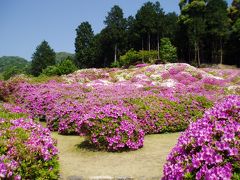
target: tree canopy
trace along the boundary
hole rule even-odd
[[[55,57],[56,55],[53,49],[49,46],[48,42],[44,40],[41,44],[37,46],[36,50],[33,55],[32,57],[31,72],[34,76],[37,76],[41,74],[42,70],[49,66],[54,65],[55,65]]]
[[[76,31],[75,48],[75,64],[76,64],[78,68],[89,68],[93,66],[94,62],[95,51],[94,48],[94,34],[91,25],[86,21],[87,22],[83,22],[77,27]]]

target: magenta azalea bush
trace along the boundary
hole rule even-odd
[[[82,121],[79,121],[78,126],[80,133],[84,133],[93,145],[99,149],[104,149],[110,151],[120,151],[126,149],[130,149],[135,150],[140,148],[143,146],[144,138],[144,132],[138,123],[138,120],[136,114],[133,114],[129,109],[122,106],[118,106],[111,104],[109,104],[102,107],[96,107],[92,109],[92,111],[85,115]]]
[[[167,162],[164,167],[164,180],[179,179],[195,179],[199,180],[204,179],[240,179],[240,96],[229,96],[223,102],[216,103],[215,107],[205,112],[204,117],[196,122],[191,123],[187,130],[180,137],[177,144],[173,149],[167,158]]]

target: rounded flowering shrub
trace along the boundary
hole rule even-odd
[[[216,104],[214,108],[205,112],[204,117],[195,122],[190,124],[189,128],[181,135],[176,146],[172,150],[167,159],[167,162],[164,167],[164,175],[163,180],[180,179],[195,179],[199,180],[204,179],[240,179],[240,96],[229,96],[223,101]]]
[[[129,109],[120,105],[117,106],[112,104],[109,104],[102,107],[97,107],[93,108],[90,112],[83,117],[83,119],[78,122],[79,132],[81,134],[85,134],[92,145],[94,145],[97,149],[101,149],[109,151],[115,151],[128,150],[126,149],[133,150],[140,149],[143,145],[144,137],[144,131],[140,127],[137,122],[137,116],[128,110]]]
[[[47,126],[51,131],[58,131],[59,134],[70,135],[77,134],[77,123],[82,117],[82,115],[84,111],[83,106],[77,101],[71,101],[66,99],[65,101],[60,101],[56,103],[54,109],[53,109],[46,114]]]
[[[13,120],[5,119],[0,119],[0,179],[17,179],[15,180],[24,179],[58,179],[59,168],[58,167],[58,151],[56,147],[56,141],[51,138],[49,129],[44,128],[40,125],[35,123],[31,120],[21,118]]]
[[[202,96],[193,96],[185,95],[185,98],[181,95],[175,95],[171,97],[154,96],[150,95],[152,96],[148,96],[137,98],[126,98],[125,100],[127,104],[131,107],[132,111],[136,113],[138,117],[139,123],[146,134],[160,133],[169,132],[177,132],[185,130],[189,126],[190,121],[194,121],[199,118],[203,115],[205,109],[212,107],[212,102],[206,98]]]

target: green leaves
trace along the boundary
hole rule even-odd
[[[49,76],[60,75],[69,74],[77,70],[77,68],[73,62],[69,59],[66,59],[64,60],[58,64],[54,66],[48,66],[47,68],[43,70],[42,74],[45,75]]]
[[[170,40],[168,39],[170,38],[163,38],[161,39],[160,52],[160,57],[162,61],[167,62],[176,62],[177,58],[177,51],[176,47],[175,47],[172,45]]]

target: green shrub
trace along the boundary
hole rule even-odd
[[[47,68],[43,70],[42,74],[48,76],[53,76],[57,75],[61,76],[59,75],[69,74],[77,70],[77,68],[73,62],[69,59],[65,59],[65,60],[56,65],[52,66],[48,66]]]
[[[147,63],[155,63],[156,59],[157,61],[158,55],[158,51],[154,50],[148,51],[144,50],[140,50],[142,51],[139,51],[139,56],[142,61],[142,62]]]
[[[156,62],[158,56],[158,52],[154,50],[148,51],[144,50],[138,51],[136,51],[132,49],[131,49],[125,53],[122,57],[121,55],[119,61],[115,62],[113,62],[111,66],[113,67],[117,67],[128,66],[133,64],[137,62],[137,61],[141,61],[145,63],[155,63],[155,60]]]
[[[51,76],[58,75],[60,74],[59,69],[57,65],[53,66],[49,66],[45,69],[43,70],[42,74],[47,76]]]
[[[120,60],[115,64],[119,67],[120,66],[126,66],[131,64],[139,60],[140,58],[139,53],[136,51],[132,49],[130,49],[130,50],[126,52],[127,53],[122,56],[120,56]]]
[[[160,56],[161,60],[165,61],[166,62],[172,62],[170,63],[176,62],[177,58],[177,51],[176,47],[175,47],[172,45],[170,40],[168,39],[170,38],[163,38],[161,39],[160,52]]]
[[[18,75],[16,74],[20,74],[24,71],[19,70],[16,66],[12,66],[14,67],[10,67],[5,70],[2,75],[4,80],[8,80],[9,79],[13,76]]]
[[[58,63],[59,75],[69,74],[72,73],[77,70],[77,68],[75,64],[74,64],[72,60],[68,59],[67,59],[63,61],[59,64]]]

